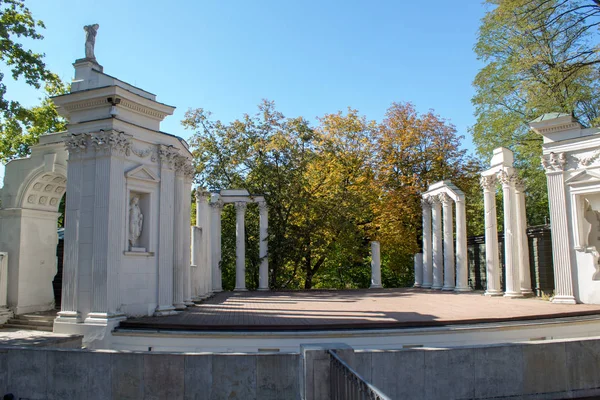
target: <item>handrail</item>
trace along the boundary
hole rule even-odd
[[[391,400],[391,398],[384,394],[378,389],[367,381],[344,361],[332,350],[328,350],[330,357],[330,396],[332,400],[345,400],[349,399],[366,400]]]

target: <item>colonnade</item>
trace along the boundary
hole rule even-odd
[[[528,241],[526,231],[527,227],[525,209],[525,190],[523,182],[519,179],[513,166],[513,152],[505,148],[499,148],[494,150],[490,169],[482,173],[480,181],[484,195],[485,230],[486,270],[486,295],[492,296],[519,297],[532,294],[530,273]],[[498,183],[501,183],[503,196],[504,226],[504,240],[505,290],[503,294],[500,282],[500,267],[498,245],[496,201],[496,189]]]
[[[468,280],[467,245],[465,202],[465,194],[449,181],[441,181],[430,186],[428,190],[422,197],[423,219],[423,255],[415,257],[415,287],[419,287],[452,291],[469,291]],[[455,205],[456,232],[454,231],[453,212],[453,205]],[[454,233],[456,233],[456,250],[454,243]]]
[[[195,235],[199,236],[197,246],[200,251],[192,251],[197,254],[195,261],[198,266],[198,278],[210,283],[210,288],[202,287],[202,292],[197,295],[202,298],[213,292],[219,292],[223,291],[221,264],[222,257],[221,240],[221,216],[224,205],[228,203],[233,203],[236,211],[236,268],[235,291],[246,291],[245,250],[245,215],[248,203],[257,203],[259,208],[259,255],[261,262],[259,268],[259,285],[258,290],[264,291],[269,290],[268,279],[268,208],[263,196],[251,196],[246,190],[223,190],[218,193],[213,193],[198,191],[197,198],[197,230]]]

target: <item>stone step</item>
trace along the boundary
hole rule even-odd
[[[13,318],[9,319],[8,323],[13,324],[24,325],[43,326],[47,326],[52,327],[53,325],[53,320],[34,320],[18,318]]]
[[[42,331],[53,332],[53,327],[43,326],[27,325],[19,324],[8,323],[1,326],[4,328],[18,329],[27,330],[33,330]]]
[[[53,314],[19,314],[21,315],[16,315],[14,318],[16,319],[32,321],[48,321],[53,322],[57,315]]]

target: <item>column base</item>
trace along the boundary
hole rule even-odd
[[[415,288],[420,288],[423,286],[420,284],[416,283],[412,286]]]
[[[83,323],[90,324],[108,325],[109,322],[116,321],[120,321],[128,318],[123,314],[111,313],[106,313],[90,312]]]
[[[534,296],[534,294],[532,290],[530,289],[521,289],[521,292],[523,296],[528,297]]]
[[[455,286],[444,286],[443,288],[442,286],[442,291],[453,291],[455,290]]]
[[[578,304],[573,296],[556,296],[552,298],[551,302],[557,304]]]
[[[432,285],[430,284],[424,284],[426,283],[422,284],[421,288],[427,289],[431,289],[432,287]]]
[[[381,285],[373,285],[373,283],[370,287],[370,289],[381,289],[384,287]]]
[[[485,292],[484,295],[490,297],[494,297],[503,296],[504,294],[504,293],[498,290],[489,290]]]
[[[175,310],[182,311],[182,310],[186,310],[187,308],[185,304],[183,303],[176,303],[178,304],[174,304],[174,306]]]
[[[470,292],[473,290],[469,287],[457,287],[453,290],[456,292]]]
[[[259,288],[256,290],[261,291],[268,291],[271,289],[267,288]]]
[[[79,323],[83,321],[81,316],[79,312],[73,311],[61,311],[57,313],[57,318],[54,320],[58,322],[71,323]]]
[[[505,292],[503,296],[503,297],[510,298],[521,298],[525,297],[520,293],[522,292]]]
[[[194,302],[190,300],[186,300],[185,302],[184,300],[184,304],[189,307],[192,306],[196,305],[195,304]]]
[[[433,285],[432,284],[431,289],[436,290],[441,290],[442,288],[442,286],[440,285]]]
[[[218,288],[213,290],[214,293],[218,293],[223,291],[222,288]]]
[[[245,288],[235,288],[234,291],[237,292],[244,292],[249,291]]]

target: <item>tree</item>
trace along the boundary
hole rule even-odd
[[[475,48],[478,58],[486,64],[473,81],[477,92],[473,99],[477,121],[472,130],[474,142],[480,155],[489,157],[493,148],[502,146],[511,148],[515,153],[516,166],[521,169],[528,188],[528,219],[531,224],[543,224],[548,214],[545,178],[539,163],[542,139],[529,130],[527,123],[542,114],[550,112],[570,112],[585,125],[597,125],[600,114],[598,71],[600,54],[597,50],[597,34],[594,28],[598,23],[592,20],[598,12],[598,4],[594,1],[570,0],[486,0],[487,4],[492,8],[483,18]]]
[[[18,80],[23,80],[29,85],[39,89],[45,83],[47,95],[61,94],[65,89],[58,76],[49,71],[43,61],[44,55],[25,48],[19,41],[23,39],[34,40],[40,40],[44,38],[37,30],[45,27],[42,21],[34,19],[30,11],[25,5],[23,0],[0,0],[0,59],[10,72],[13,79]],[[43,133],[55,131],[64,127],[49,99],[43,100],[40,106],[29,108],[23,107],[18,101],[8,98],[6,85],[3,81],[5,77],[4,73],[0,72],[0,159],[4,162],[16,156],[23,156],[28,154],[30,145],[37,143],[38,136]]]

